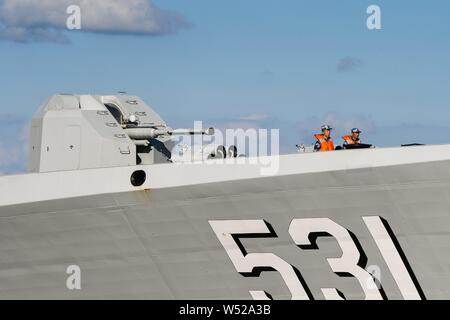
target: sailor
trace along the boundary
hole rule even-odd
[[[327,125],[323,125],[321,128],[322,132],[321,134],[315,134],[315,138],[318,140],[314,146],[314,151],[333,151],[335,150],[334,145],[334,143],[331,137],[331,130],[332,130],[331,126]]]
[[[353,128],[351,131],[351,135],[347,135],[342,137],[342,138],[344,141],[344,147],[348,145],[362,144],[359,137],[361,132],[358,128]]]

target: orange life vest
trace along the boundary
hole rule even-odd
[[[325,138],[323,134],[315,134],[315,138],[320,142],[320,150],[318,151],[334,151],[335,149],[333,139],[332,141],[331,136],[327,141]]]
[[[343,136],[342,139],[350,145],[355,144],[360,144],[360,139],[359,139],[355,141],[351,138],[353,137],[349,135],[345,136]]]

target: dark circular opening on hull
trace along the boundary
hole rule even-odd
[[[139,170],[140,171],[135,171],[131,176],[131,184],[136,187],[142,186],[145,183],[146,179],[146,175],[145,171]]]

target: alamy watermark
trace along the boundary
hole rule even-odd
[[[66,12],[69,15],[66,21],[66,25],[67,29],[72,30],[80,30],[82,26],[81,21],[81,8],[77,5],[71,5],[67,7]]]
[[[279,169],[280,138],[279,129],[244,128],[234,128],[221,130],[215,129],[213,135],[201,135],[183,136],[179,138],[174,138],[176,145],[172,153],[172,161],[175,163],[191,163],[195,164],[202,163],[213,164],[211,163],[232,164],[239,164],[251,166],[258,166],[261,175],[274,175],[278,173]],[[204,131],[202,121],[194,121],[194,132]]]
[[[366,11],[369,16],[366,21],[366,25],[369,30],[380,30],[382,29],[381,20],[381,8],[377,5],[369,5]]]
[[[66,284],[67,289],[72,291],[73,290],[81,290],[81,268],[77,265],[71,265],[67,267],[66,272],[69,276],[67,277]]]
[[[367,286],[372,289],[376,289],[380,290],[381,288],[381,270],[379,266],[377,265],[369,265],[371,266],[367,266],[365,270],[372,276],[371,279],[367,279]]]

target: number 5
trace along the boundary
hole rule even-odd
[[[306,284],[302,285],[303,280],[298,270],[276,255],[272,253],[247,253],[245,249],[239,241],[239,237],[251,238],[256,237],[275,237],[275,233],[268,223],[263,220],[228,220],[224,221],[209,221],[210,225],[229,256],[237,271],[244,276],[258,277],[262,271],[278,271],[292,294],[292,300],[305,300],[312,299],[312,295],[306,287]],[[270,298],[266,292],[262,291],[249,291],[254,300],[266,300]]]

